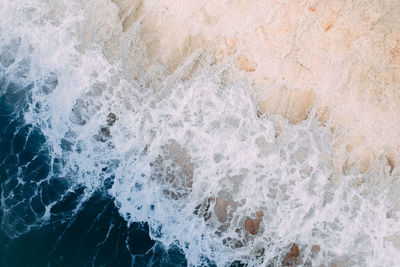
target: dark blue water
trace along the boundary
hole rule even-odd
[[[79,185],[69,185],[67,179],[60,174],[64,164],[62,158],[52,158],[46,139],[39,128],[24,122],[23,114],[27,111],[33,84],[22,85],[11,82],[5,73],[0,73],[0,141],[0,222],[0,266],[158,266],[187,266],[187,260],[178,248],[166,248],[149,237],[148,225],[139,223],[129,225],[119,214],[113,200],[107,193],[108,184],[91,195],[88,199],[84,200],[85,188]]]

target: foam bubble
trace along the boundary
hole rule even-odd
[[[65,184],[58,197],[77,185],[85,187],[84,200],[99,188],[105,188],[114,199],[120,213],[129,222],[147,222],[150,227],[150,235],[167,247],[179,246],[191,265],[205,265],[211,261],[221,267],[238,260],[252,266],[274,264],[320,265],[325,264],[382,266],[395,265],[399,255],[398,196],[398,179],[381,161],[372,172],[362,174],[354,167],[335,176],[336,167],[333,162],[331,127],[321,125],[311,116],[294,124],[279,115],[257,115],[258,105],[254,85],[249,77],[240,80],[235,62],[216,62],[208,48],[198,50],[204,39],[194,40],[190,48],[184,50],[185,43],[172,44],[174,49],[185,56],[170,57],[157,52],[156,39],[150,40],[144,36],[152,29],[159,34],[162,24],[152,24],[157,18],[146,14],[140,5],[129,5],[129,1],[117,1],[119,6],[105,0],[87,2],[73,1],[58,3],[35,1],[9,1],[0,8],[1,33],[7,33],[1,41],[0,70],[22,84],[29,83],[28,109],[24,114],[25,121],[39,128],[46,138],[47,152],[56,174]],[[39,215],[45,222],[59,197],[39,205],[43,210]],[[174,31],[169,31],[162,37],[162,45],[169,45]],[[178,18],[166,24],[175,25],[180,23]],[[125,3],[132,11],[120,7]],[[251,65],[242,67],[251,71]],[[32,204],[38,195],[33,194]]]

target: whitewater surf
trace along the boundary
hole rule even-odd
[[[227,0],[222,1],[104,0],[74,1],[24,0],[2,0],[0,4],[0,184],[1,202],[0,264],[6,266],[19,266],[29,264],[56,266],[147,266],[397,266],[400,257],[399,191],[400,115],[400,2],[392,0],[374,1],[286,1]]]

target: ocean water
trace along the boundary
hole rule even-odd
[[[144,223],[133,223],[128,226],[125,220],[120,216],[111,196],[106,191],[109,186],[101,187],[82,202],[85,189],[80,186],[70,187],[65,178],[59,177],[58,165],[62,164],[59,159],[51,159],[45,137],[39,128],[28,123],[22,117],[32,99],[30,95],[33,87],[31,83],[26,86],[14,83],[4,73],[0,89],[3,93],[1,100],[1,169],[1,191],[2,199],[0,261],[0,266],[106,266],[155,265],[186,266],[186,260],[178,247],[167,249],[150,238],[148,232],[148,225]]]
[[[160,1],[99,0],[91,1],[1,0],[0,12],[0,266],[350,266],[397,266],[400,255],[399,190],[400,184],[397,162],[396,132],[397,96],[395,90],[397,61],[393,47],[389,64],[381,63],[380,70],[390,72],[392,79],[385,83],[371,74],[372,81],[382,87],[383,92],[364,87],[366,74],[358,69],[359,54],[376,48],[372,36],[364,35],[350,52],[334,45],[327,61],[319,61],[310,55],[310,66],[302,65],[321,79],[308,79],[303,69],[292,66],[293,56],[282,50],[278,44],[287,42],[290,30],[276,2],[226,1],[222,6],[214,1],[167,3]],[[367,23],[379,24],[378,14],[388,9],[397,10],[398,4],[388,0],[383,7],[360,1],[360,11],[370,11]],[[330,16],[321,33],[336,32],[342,15],[347,23],[354,14],[345,12]],[[317,20],[289,9],[290,21],[298,17],[305,29]],[[271,29],[257,25],[261,19],[273,21],[276,16],[280,22]],[[324,5],[314,7],[314,2],[293,1],[313,13]],[[362,57],[364,66],[384,57],[376,54]],[[345,78],[360,90],[355,93],[340,82]],[[352,111],[351,119],[343,118],[343,113]],[[273,47],[266,38],[271,34],[275,43]],[[318,50],[304,45],[306,52]],[[345,68],[338,68],[342,62],[350,64]],[[395,13],[386,16],[395,19]]]

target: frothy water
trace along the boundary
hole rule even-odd
[[[360,161],[339,172],[334,162],[334,138],[329,123],[323,126],[316,116],[295,117],[295,124],[287,110],[288,120],[275,112],[260,114],[258,89],[249,73],[253,72],[249,61],[239,57],[239,69],[235,60],[215,60],[212,47],[200,45],[203,41],[191,39],[184,56],[163,55],[157,50],[169,45],[180,51],[179,40],[173,41],[173,31],[163,33],[166,39],[153,37],[162,34],[153,28],[147,29],[146,19],[154,20],[150,11],[144,11],[143,4],[134,4],[127,1],[4,1],[0,7],[0,41],[1,125],[2,133],[1,230],[12,239],[49,225],[81,216],[94,198],[105,198],[94,203],[106,206],[98,215],[116,209],[125,221],[111,224],[126,229],[142,222],[148,224],[150,237],[158,242],[150,250],[169,249],[182,251],[186,259],[178,264],[199,266],[227,266],[238,262],[254,266],[308,265],[316,266],[395,266],[400,255],[399,184],[396,166],[389,166],[378,160],[369,172],[359,173]],[[174,257],[172,252],[158,254],[166,258],[164,264]],[[183,31],[174,20],[168,20],[165,25],[175,25],[178,32]],[[131,264],[144,264],[141,258],[132,256]],[[305,111],[313,115],[319,110],[315,107]],[[279,93],[269,98],[279,102]],[[106,238],[114,231],[109,227]]]

